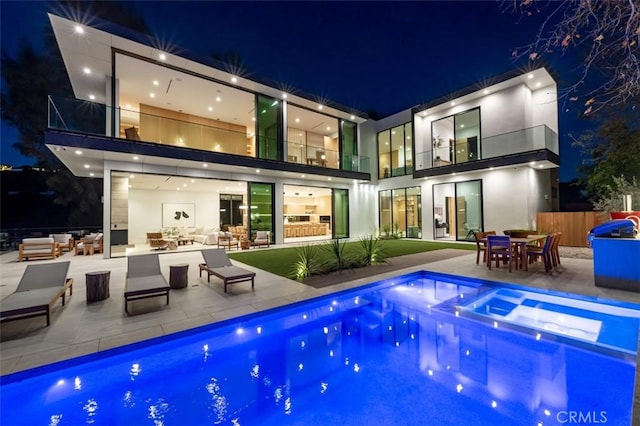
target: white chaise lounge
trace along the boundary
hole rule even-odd
[[[45,315],[48,327],[50,323],[50,311],[59,298],[62,298],[62,305],[65,306],[65,295],[68,287],[70,296],[73,291],[73,279],[66,276],[71,262],[67,261],[27,266],[15,292],[0,301],[0,320],[4,322]]]
[[[169,295],[170,287],[161,272],[158,254],[147,254],[147,255],[128,256],[128,266],[124,293],[125,301],[125,312],[128,313],[128,302],[130,301],[149,298],[153,297],[166,296],[166,303],[169,304]]]
[[[200,278],[203,271],[207,272],[208,283],[210,280],[210,276],[213,275],[223,280],[224,286],[224,292],[227,293],[227,284],[233,284],[245,281],[251,281],[251,288],[254,289],[254,280],[256,273],[233,265],[227,255],[225,249],[207,249],[201,250],[205,263],[199,264]]]

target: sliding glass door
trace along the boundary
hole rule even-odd
[[[348,190],[344,189],[333,189],[333,238],[347,238],[349,235],[349,213]]]
[[[388,237],[393,234],[398,237],[417,238],[422,238],[421,221],[421,198],[420,187],[411,187],[398,189],[379,191],[379,232],[381,236]]]
[[[253,239],[257,231],[270,231],[271,243],[275,242],[273,217],[274,205],[274,184],[264,183],[249,182],[248,186],[249,200],[248,206],[250,218],[250,228],[249,233]]]
[[[439,184],[433,186],[433,215],[434,219],[433,230],[435,239],[473,240],[473,231],[483,230],[482,180],[476,180],[463,182]]]

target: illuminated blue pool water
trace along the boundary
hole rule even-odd
[[[130,425],[281,424],[526,425],[566,424],[570,416],[595,423],[630,424],[640,312],[638,305],[596,302],[592,299],[433,273],[415,273],[296,305],[230,321],[94,355],[2,377],[0,425]]]

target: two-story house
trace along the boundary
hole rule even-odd
[[[535,227],[535,212],[553,210],[557,197],[555,173],[558,163],[556,82],[544,68],[502,76],[484,87],[469,89],[377,121],[346,107],[273,83],[237,74],[220,63],[165,48],[150,38],[110,24],[88,26],[51,14],[50,19],[76,99],[49,98],[49,123],[44,142],[76,176],[104,178],[104,204],[105,257],[124,255],[127,247],[144,245],[148,232],[189,229],[208,243],[208,236],[222,228],[234,227],[249,238],[259,230],[270,230],[273,243],[352,237],[378,232],[394,232],[408,238],[465,240],[470,230]]]

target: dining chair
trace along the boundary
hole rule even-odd
[[[476,244],[477,249],[476,264],[479,264],[479,259],[481,251],[483,254],[483,263],[486,264],[487,260],[486,241],[481,241],[489,235],[496,235],[496,231],[479,232],[481,231],[474,231],[473,233]]]
[[[555,234],[555,236],[551,250],[551,258],[553,266],[555,267],[561,264],[560,262],[559,249],[559,243],[563,232],[559,232]]]
[[[556,238],[556,234],[551,234],[546,237],[544,244],[541,248],[532,247],[527,249],[527,260],[530,264],[539,259],[543,260],[546,272],[550,272],[552,268],[552,262],[551,253],[552,247]]]
[[[509,272],[512,272],[512,262],[516,261],[516,268],[517,266],[517,256],[516,256],[512,246],[511,239],[509,236],[495,235],[487,235],[487,265],[490,271],[491,269],[491,265],[494,258],[496,262],[496,267],[499,267],[500,260],[509,264]]]

